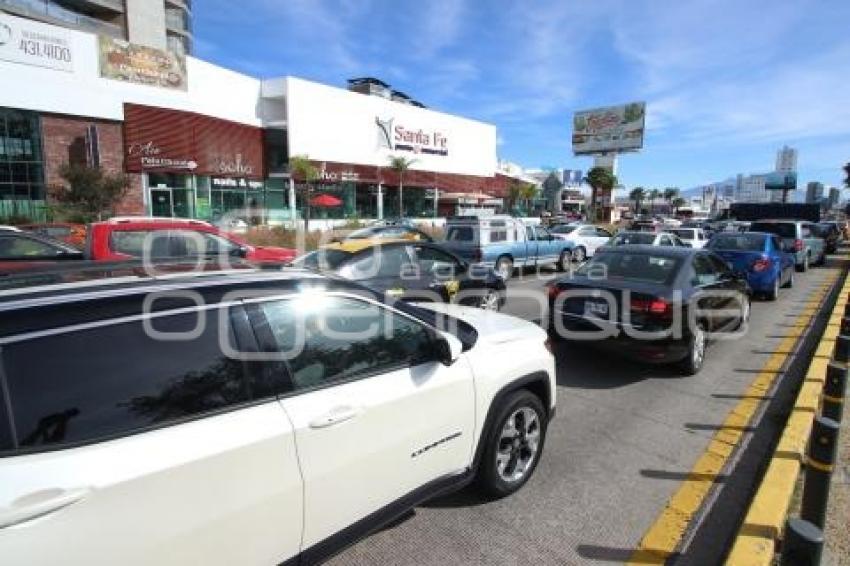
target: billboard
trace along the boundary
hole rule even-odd
[[[796,190],[797,184],[797,175],[795,171],[785,172],[780,172],[771,172],[764,175],[765,183],[765,190],[770,191],[792,191]]]
[[[187,74],[185,57],[172,52],[134,44],[115,38],[99,35],[100,77],[146,85],[183,90],[187,90]]]
[[[0,13],[0,60],[31,66],[41,67],[63,71],[72,72],[74,55],[71,37],[64,29],[10,16]]]
[[[572,146],[575,155],[590,155],[611,152],[637,151],[643,147],[643,141],[645,122],[645,102],[635,102],[622,105],[579,111],[574,114],[573,122]]]

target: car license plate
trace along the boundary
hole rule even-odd
[[[607,302],[603,302],[585,301],[585,316],[600,317],[608,317],[609,310]]]

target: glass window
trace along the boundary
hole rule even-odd
[[[579,234],[580,236],[591,237],[595,237],[596,235],[596,230],[595,228],[591,226],[586,226],[588,227],[583,227],[579,230]]]
[[[37,217],[38,211],[32,207],[32,203],[23,201],[44,200],[44,187],[40,127],[40,120],[36,113],[5,108],[0,108],[0,199],[18,201],[0,209],[0,215],[12,215]]]
[[[694,279],[693,284],[696,285],[710,285],[716,283],[718,279],[718,274],[715,267],[711,262],[708,256],[701,254],[694,257],[693,262]]]
[[[598,237],[609,238],[613,235],[612,234],[606,230],[602,228],[596,228],[596,236]]]
[[[630,233],[622,233],[617,235],[612,239],[611,244],[615,246],[624,245],[652,245],[655,239],[655,235],[648,232],[632,232]]]
[[[609,278],[614,279],[642,281],[657,283],[669,283],[677,272],[680,260],[676,258],[644,253],[624,253],[600,250],[587,262],[577,269],[576,274],[594,277],[604,275]]]
[[[431,274],[440,277],[450,278],[455,276],[461,270],[461,266],[454,257],[447,253],[434,247],[426,246],[414,246],[416,262],[420,273],[427,274]]]
[[[448,241],[463,241],[470,242],[474,241],[474,231],[472,227],[466,226],[450,226],[447,231],[445,239]]]
[[[0,236],[0,258],[24,258],[55,257],[60,250],[46,243],[23,236],[8,236]]]
[[[329,249],[321,249],[306,254],[297,259],[293,262],[293,266],[303,268],[323,271],[328,270],[336,270],[347,260],[352,257],[351,253],[339,250]]]
[[[551,232],[559,234],[569,234],[576,230],[576,226],[564,225],[559,225],[552,228]]]
[[[433,342],[427,328],[417,322],[371,303],[350,298],[329,296],[300,297],[264,304],[262,308],[280,351],[288,363],[295,388],[302,389],[321,386],[337,381],[389,371],[418,364],[433,358]]]
[[[710,249],[716,250],[751,251],[760,251],[764,249],[765,236],[753,233],[742,233],[738,234],[730,233],[724,233],[715,235],[706,246]],[[775,235],[771,238],[777,238]],[[778,249],[782,249],[780,245]]]
[[[795,224],[791,223],[767,222],[753,222],[748,231],[755,232],[764,232],[774,234],[782,238],[796,238],[796,229]]]
[[[111,235],[111,249],[115,252],[129,255],[135,257],[142,257],[145,252],[146,241],[151,247],[150,257],[169,257],[170,254],[169,249],[167,233],[163,232],[156,233],[150,230],[121,230],[119,231],[113,231]]]
[[[211,233],[196,231],[180,230],[170,231],[170,239],[171,252],[175,257],[184,256],[207,255],[225,255],[230,254],[239,249],[240,246],[221,236]]]
[[[541,240],[547,240],[551,238],[550,234],[546,229],[539,226],[533,226],[536,238],[536,239]]]
[[[384,278],[397,278],[403,273],[412,273],[413,264],[405,246],[395,246],[389,247],[377,246],[365,251],[352,261],[344,265],[339,273],[344,277],[357,281],[379,277]]]
[[[731,270],[729,266],[725,261],[718,257],[712,254],[712,255],[707,256],[709,260],[712,264],[715,270],[720,274],[728,274]]]
[[[4,346],[3,351],[9,393],[20,446],[27,447],[97,440],[226,408],[270,393],[260,389],[253,391],[243,376],[242,363],[224,356],[220,348],[217,312],[208,312],[200,336],[191,340],[169,340],[149,335],[141,322],[131,322],[37,338]],[[153,330],[163,333],[189,333],[204,319],[193,313],[152,319]]]

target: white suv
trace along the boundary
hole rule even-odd
[[[302,271],[215,273],[136,278],[129,267],[123,277],[80,283],[74,273],[63,272],[75,283],[26,288],[0,295],[0,551],[3,566],[53,564],[260,564],[320,561],[428,498],[473,481],[492,496],[504,496],[518,490],[532,475],[543,449],[547,425],[555,411],[555,368],[545,332],[529,322],[478,309],[436,304],[432,310],[388,301],[354,284],[323,278]]]

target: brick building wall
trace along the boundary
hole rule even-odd
[[[45,180],[48,191],[65,184],[60,174],[61,167],[69,162],[86,163],[86,138],[88,126],[94,125],[97,129],[100,167],[106,172],[115,174],[124,172],[124,144],[123,127],[120,122],[53,114],[43,114],[41,118],[42,140],[44,155]],[[141,176],[137,174],[129,175],[130,187],[124,199],[117,207],[116,212],[120,214],[144,214],[144,209]]]

